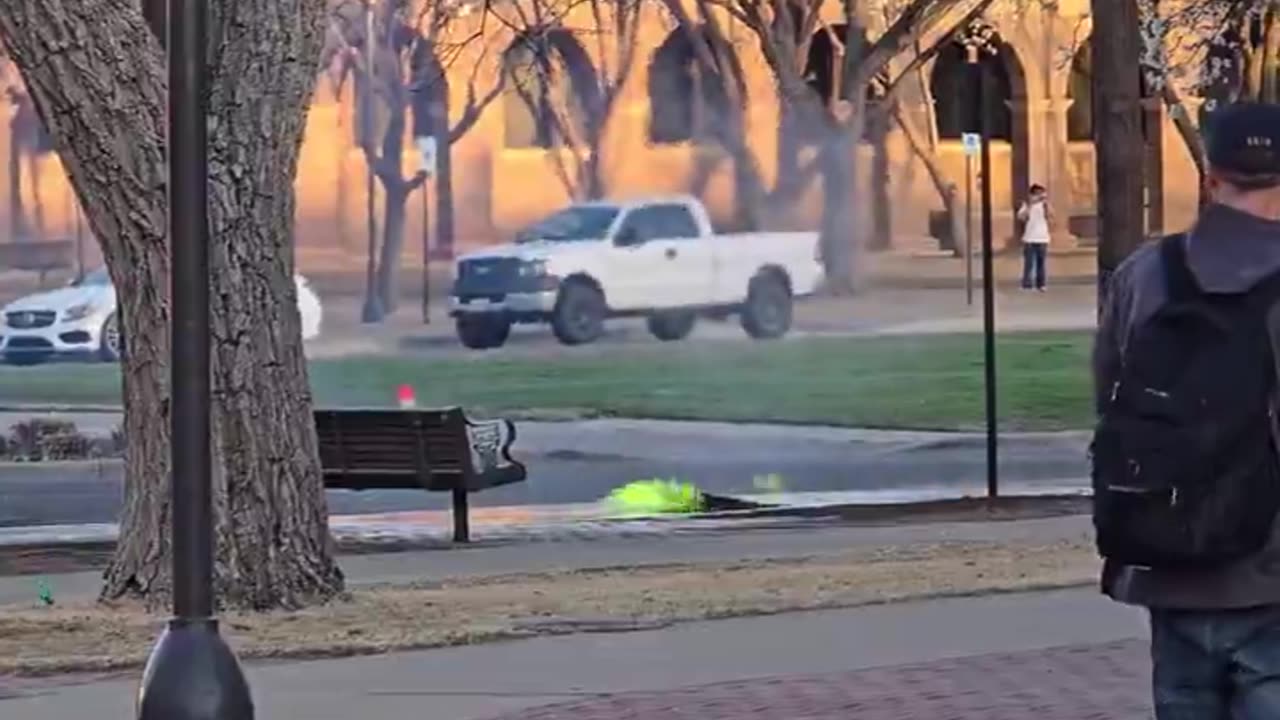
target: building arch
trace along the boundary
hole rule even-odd
[[[849,29],[848,24],[834,24],[818,29],[811,38],[805,68],[804,79],[824,108],[830,108],[837,100],[849,100],[842,75],[844,69],[845,43]],[[798,118],[798,130],[806,139],[813,140],[821,133],[826,121],[825,116],[811,117],[803,115]],[[859,39],[863,56],[869,49],[869,39],[865,30],[860,30]],[[867,88],[865,98],[868,104],[874,103],[879,95],[875,85]],[[867,141],[872,134],[872,127],[864,127],[863,140]]]
[[[735,111],[734,105],[745,103],[746,91],[741,65],[733,48],[723,41],[716,42],[705,28],[689,29],[678,28],[671,32],[655,51],[650,62],[647,89],[650,113],[647,134],[650,142],[656,144],[695,142],[713,135]],[[708,72],[697,57],[698,43],[705,43],[717,65],[716,72]]]
[[[506,83],[503,93],[504,129],[505,146],[509,148],[552,148],[572,143],[598,130],[600,97],[597,74],[585,49],[571,31],[559,28],[521,32],[503,54],[502,62]]]

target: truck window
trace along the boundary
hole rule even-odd
[[[617,208],[605,206],[573,206],[555,213],[519,231],[516,236],[516,243],[536,242],[567,242],[597,240],[605,238],[609,228],[619,212]]]
[[[643,207],[633,210],[627,217],[624,226],[633,231],[641,242],[658,239],[693,239],[699,237],[700,233],[697,224],[688,208],[677,204],[663,204]]]

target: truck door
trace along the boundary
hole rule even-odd
[[[624,242],[617,249],[628,272],[626,306],[616,309],[634,309],[688,307],[708,304],[713,290],[713,255],[707,243],[701,242],[699,228],[688,208],[678,203],[661,203],[635,209],[628,216],[619,232]]]

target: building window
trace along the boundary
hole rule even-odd
[[[805,71],[805,81],[821,101],[824,108],[830,109],[836,100],[848,100],[848,95],[842,75],[845,68],[845,45],[848,33],[848,24],[839,24],[820,29],[812,36]],[[818,139],[827,123],[826,115],[811,116],[813,108],[805,107],[799,109],[796,119],[797,129],[805,139],[812,141]],[[873,82],[864,95],[869,108],[880,96]],[[869,41],[864,30],[860,32],[861,55],[865,55],[869,48]],[[869,123],[864,126],[863,140],[868,140],[874,131]]]
[[[972,70],[967,62],[966,48],[952,42],[940,50],[931,75],[930,88],[935,108],[938,136],[945,140],[958,140],[966,132],[975,133],[979,131],[976,101],[979,93],[977,73]],[[988,74],[988,93],[984,107],[990,139],[1012,141],[1013,115],[1010,105],[1012,98],[1012,84],[1007,65],[1007,54],[1012,51],[1002,44],[995,56],[984,54],[980,60]]]
[[[697,57],[695,43],[703,43],[712,50],[712,42],[706,30],[674,30],[655,52],[650,65],[648,88],[650,115],[648,134],[651,143],[664,144],[688,142],[712,136],[719,130],[737,123],[727,123],[734,109],[727,89],[736,83],[739,99],[746,98],[741,69],[731,48],[723,44],[711,55],[717,66],[716,72],[707,72]]]
[[[503,61],[507,84],[503,96],[505,123],[505,145],[510,148],[548,148],[579,143],[595,128],[594,112],[598,91],[594,69],[581,45],[568,30],[553,29],[527,33],[520,36],[505,53]]]

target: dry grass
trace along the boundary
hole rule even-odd
[[[358,590],[344,600],[298,612],[223,616],[223,628],[244,658],[292,658],[380,653],[395,650],[456,645],[542,634],[631,629],[682,621],[863,605],[918,598],[1073,586],[1094,581],[1098,567],[1091,544],[1081,541],[1030,545],[979,543],[894,546],[802,559],[540,573]],[[164,620],[129,606],[44,608],[0,608],[0,674],[31,674],[119,669],[140,665]]]

